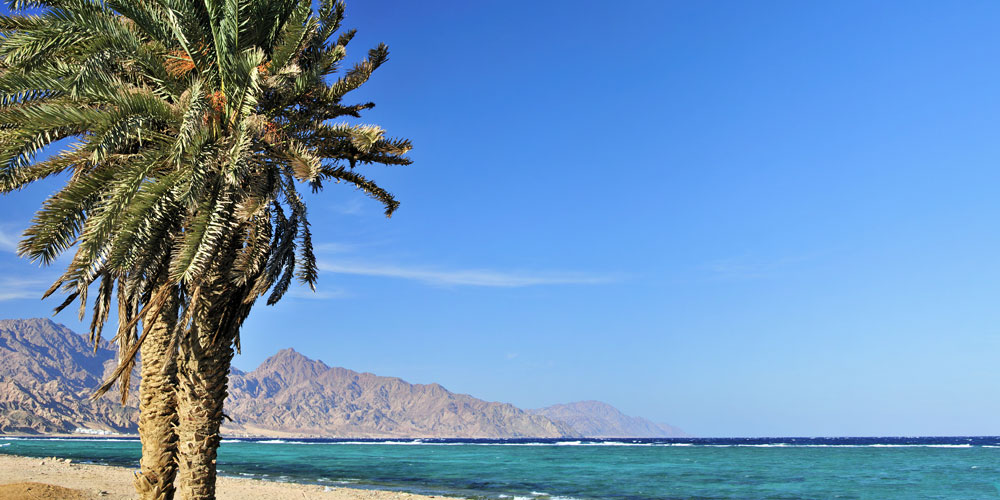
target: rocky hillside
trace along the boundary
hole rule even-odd
[[[288,349],[274,355],[249,374],[233,369],[225,411],[233,420],[223,430],[232,435],[340,437],[561,437],[572,434],[568,426],[542,416],[529,414],[511,405],[483,401],[467,395],[451,393],[439,385],[413,385],[402,380],[327,366]],[[93,390],[115,369],[114,347],[103,341],[95,352],[85,337],[47,319],[0,320],[0,433],[70,433],[80,430],[128,433],[136,432],[137,406],[135,387],[128,405],[122,407],[115,392],[95,401],[89,400]]]
[[[232,420],[223,426],[224,433],[235,436],[412,438],[623,437],[656,437],[682,435],[679,430],[622,414],[612,407],[598,402],[575,403],[526,412],[510,404],[484,401],[465,394],[454,394],[438,384],[409,384],[405,380],[331,367],[289,349],[278,352],[251,372],[231,371],[230,392],[224,411]],[[116,367],[116,355],[112,346],[103,341],[95,351],[85,337],[47,319],[0,320],[0,433],[39,433],[108,432],[131,433],[136,432],[138,374],[133,376],[131,395],[127,405],[121,406],[116,391],[94,402],[89,396]]]
[[[646,438],[669,437],[688,437],[685,433],[679,429],[665,424],[658,424],[643,418],[627,416],[614,407],[605,403],[597,401],[585,401],[565,404],[559,404],[535,410],[528,410],[533,414],[545,416],[555,421],[560,421],[569,425],[576,434],[589,437],[610,438]]]
[[[122,407],[115,391],[96,401],[89,399],[94,390],[115,367],[115,353],[109,344],[102,342],[96,352],[86,338],[48,320],[42,319],[0,320],[0,433],[68,433],[80,429],[111,432],[132,432],[136,431],[137,401],[133,394],[128,406]]]
[[[557,437],[575,435],[568,426],[539,415],[532,415],[509,404],[482,401],[468,395],[452,393],[438,384],[425,385],[411,384],[397,378],[384,377],[328,366],[319,361],[312,360],[288,348],[273,356],[250,373],[233,372],[225,411],[235,420],[225,428],[231,434],[321,436],[342,437],[445,437],[468,438]]]

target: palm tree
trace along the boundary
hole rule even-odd
[[[42,14],[0,17],[0,192],[10,192],[42,178],[62,174],[67,184],[39,210],[18,249],[21,254],[46,265],[66,250],[74,249],[73,261],[45,295],[61,291],[67,295],[57,311],[78,301],[82,316],[92,301],[91,337],[96,343],[112,309],[117,309],[120,366],[98,393],[108,391],[117,379],[124,392],[138,352],[142,356],[140,393],[143,457],[135,485],[142,498],[172,498],[175,472],[182,498],[214,498],[215,460],[230,361],[239,343],[239,329],[257,299],[268,293],[267,304],[278,302],[295,279],[314,288],[317,272],[306,206],[298,190],[303,183],[318,192],[329,181],[350,183],[384,204],[387,217],[399,206],[394,197],[356,171],[358,164],[406,165],[410,142],[386,137],[378,126],[330,122],[343,117],[357,117],[373,103],[345,104],[342,97],[364,83],[389,54],[383,44],[337,79],[333,79],[354,31],[337,34],[344,14],[344,3],[324,0],[315,12],[309,0],[104,0],[7,1],[12,9],[42,8]],[[45,148],[62,148],[59,154],[38,162],[35,155]],[[93,284],[98,296],[87,300]],[[58,141],[76,138],[70,147]]]

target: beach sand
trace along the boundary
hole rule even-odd
[[[44,459],[4,455],[0,455],[0,500],[122,500],[137,498],[132,485],[133,470],[121,467],[68,463],[59,459]],[[423,500],[436,497],[405,493],[271,482],[249,479],[219,477],[217,487],[218,500],[282,499],[333,500]]]

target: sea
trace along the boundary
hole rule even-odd
[[[219,449],[218,466],[221,475],[285,482],[393,490],[471,499],[545,500],[788,499],[860,499],[887,500],[1000,498],[1000,437],[867,437],[863,438],[799,438],[508,440],[419,439],[415,440],[261,439],[225,439]],[[37,457],[53,456],[88,463],[138,467],[140,443],[133,438],[0,438],[0,453]]]

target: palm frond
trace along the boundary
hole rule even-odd
[[[61,291],[66,296],[57,311],[79,302],[81,313],[90,311],[92,341],[100,338],[112,309],[117,308],[119,323],[115,339],[120,349],[119,367],[98,392],[106,392],[116,381],[124,391],[146,329],[139,336],[137,323],[158,314],[169,300],[179,305],[175,339],[193,329],[212,329],[217,340],[238,342],[238,330],[256,300],[266,295],[270,305],[284,297],[294,279],[313,288],[319,275],[313,248],[313,227],[299,188],[307,185],[318,191],[324,181],[348,182],[384,205],[387,217],[400,205],[390,193],[352,169],[359,164],[408,165],[409,140],[389,138],[380,126],[334,121],[359,117],[375,103],[344,104],[345,95],[363,85],[388,58],[388,48],[380,44],[336,80],[329,76],[339,72],[354,30],[339,31],[346,11],[342,1],[321,0],[314,13],[312,0],[6,0],[13,11],[31,14],[0,16],[0,194],[20,189],[38,180],[69,171],[68,182],[42,205],[17,248],[21,255],[46,265],[73,248],[73,259],[45,296]],[[65,151],[39,161],[39,153],[70,137],[77,141]]]

